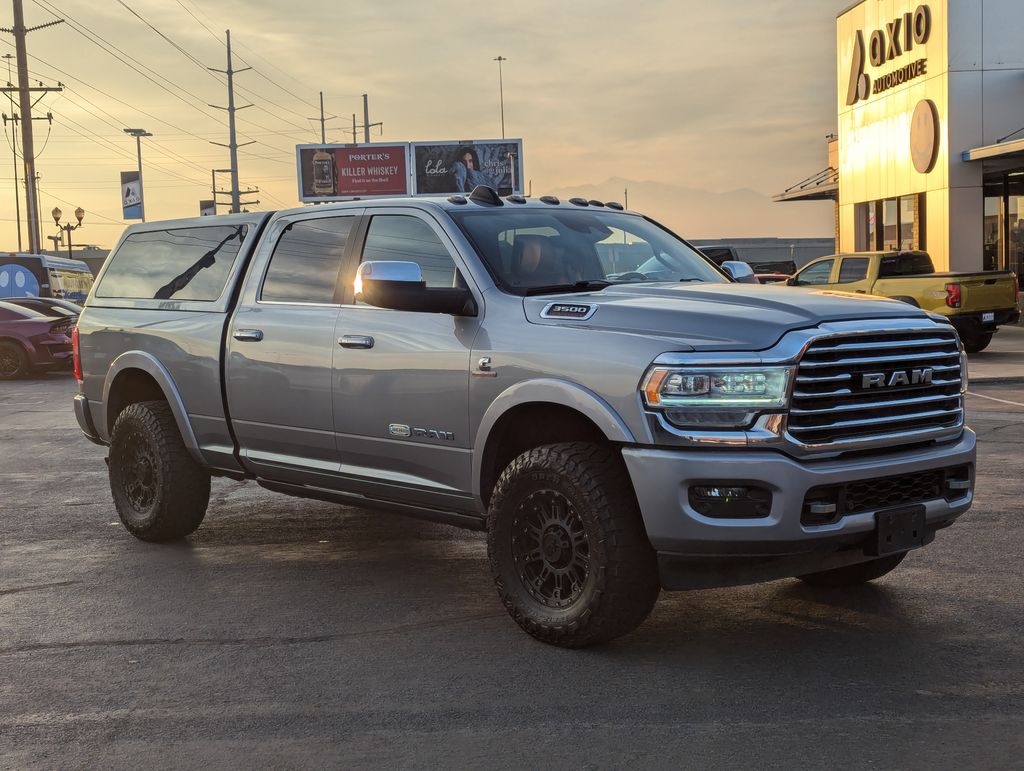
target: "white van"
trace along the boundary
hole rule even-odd
[[[43,255],[12,252],[0,255],[0,299],[12,297],[48,297],[64,299],[82,305],[88,295],[95,278],[85,262],[72,259]]]

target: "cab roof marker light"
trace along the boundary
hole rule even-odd
[[[570,203],[577,206],[585,207],[589,206],[588,200],[580,197],[574,197],[568,200]]]
[[[605,205],[609,208],[619,211],[624,211],[624,207],[621,203],[614,201],[608,201]]]
[[[595,207],[602,207],[602,208],[606,205],[602,202],[597,200],[592,199],[588,201],[589,205]]]
[[[543,203],[552,205],[556,205],[560,204],[560,200],[558,197],[550,195],[544,195],[539,200]]]

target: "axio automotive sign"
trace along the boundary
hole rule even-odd
[[[413,194],[418,195],[444,195],[471,192],[478,184],[492,187],[502,196],[522,192],[522,139],[503,140],[476,140],[412,143],[413,177]]]
[[[407,195],[409,191],[409,144],[356,145],[301,145],[297,147],[299,197],[302,202],[320,202]]]

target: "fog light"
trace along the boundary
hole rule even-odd
[[[772,493],[765,488],[754,486],[742,486],[731,484],[717,484],[709,482],[701,485],[692,486],[689,490],[689,503],[694,510],[707,517],[726,519],[742,518],[746,519],[767,517],[771,512]]]

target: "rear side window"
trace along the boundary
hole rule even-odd
[[[329,304],[334,303],[339,274],[349,234],[355,218],[351,216],[312,219],[292,223],[280,237],[274,249],[264,282],[260,299],[267,302],[308,303]]]
[[[838,283],[851,283],[863,280],[867,277],[869,258],[846,258],[841,262],[840,273]]]
[[[141,232],[129,235],[110,259],[96,293],[96,297],[115,298],[205,301],[215,301],[221,294],[246,234],[247,225],[232,226],[209,226]]]
[[[909,253],[884,256],[881,261],[879,272],[879,278],[919,275],[934,273],[934,268],[930,256],[926,253],[921,252]]]

